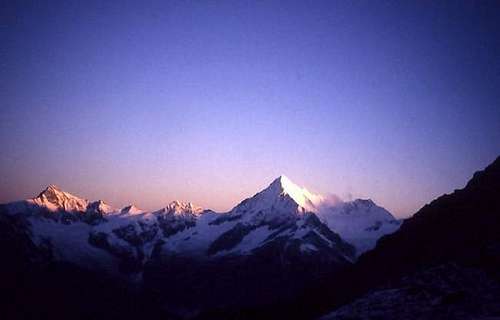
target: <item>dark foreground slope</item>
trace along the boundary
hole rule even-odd
[[[304,303],[299,303],[295,313],[307,318],[317,316],[358,298],[355,303],[344,307],[330,318],[337,319],[359,319],[379,317],[397,319],[413,314],[413,318],[439,318],[444,316],[448,318],[464,318],[494,316],[500,316],[500,158],[498,158],[483,171],[476,172],[465,188],[440,197],[422,208],[413,216],[405,221],[398,231],[379,240],[376,248],[363,255],[349,271],[339,276],[334,276],[321,287],[316,287],[306,292],[303,299]]]

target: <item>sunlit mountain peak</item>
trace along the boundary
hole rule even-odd
[[[268,189],[271,189],[277,191],[281,194],[285,194],[289,196],[300,206],[307,210],[312,212],[316,211],[316,207],[323,201],[324,197],[318,194],[314,194],[310,192],[305,188],[299,186],[294,183],[285,175],[282,175],[275,179]]]

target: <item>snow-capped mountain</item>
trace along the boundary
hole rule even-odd
[[[374,243],[376,238],[389,230],[383,225],[390,222],[392,216],[388,212],[372,203],[360,201],[332,204],[324,197],[297,186],[285,176],[280,176],[263,190],[243,201],[227,213],[219,213],[199,207],[193,204],[174,201],[159,210],[148,212],[131,205],[118,210],[100,200],[92,202],[78,197],[51,185],[35,198],[0,206],[0,214],[6,214],[26,229],[25,234],[35,246],[46,252],[55,261],[68,262],[83,268],[100,272],[161,292],[165,304],[192,309],[203,308],[212,305],[244,304],[248,301],[262,302],[300,292],[310,281],[319,281],[321,275],[351,265],[357,256],[355,245],[363,250],[367,236]],[[199,298],[192,300],[193,293],[181,288],[197,287]],[[243,285],[248,289],[243,292],[237,288]],[[172,287],[180,290],[165,290]],[[268,295],[262,294],[265,289]]]
[[[260,211],[270,211],[278,216],[284,213],[294,213],[315,212],[317,207],[323,200],[322,196],[310,193],[307,189],[299,187],[292,182],[287,177],[282,175],[273,181],[268,187],[251,198],[245,200],[235,207],[231,212],[237,214],[240,212],[247,212],[253,216]]]
[[[352,261],[356,255],[354,245],[358,254],[372,247],[380,236],[396,230],[399,225],[389,212],[368,200],[356,200],[352,202],[342,202],[332,205],[321,195],[314,194],[296,185],[284,176],[280,176],[265,189],[240,203],[226,214],[203,209],[193,204],[174,201],[158,211],[146,212],[130,205],[122,209],[115,209],[101,200],[93,202],[80,198],[51,185],[35,198],[6,205],[4,210],[28,221],[34,242],[40,244],[50,244],[56,258],[95,268],[113,272],[140,273],[144,264],[150,259],[154,249],[157,255],[168,254],[195,256],[201,259],[207,259],[230,255],[248,255],[267,247],[274,246],[301,254],[321,254],[341,263]]]
[[[129,205],[121,209],[120,212],[122,214],[127,214],[132,215],[144,213],[145,212],[134,205],[132,204]]]
[[[303,252],[319,251],[319,246],[335,253],[336,259],[352,261],[354,249],[321,223],[314,213],[305,208],[313,206],[310,200],[301,189],[294,185],[285,177],[280,177],[269,185],[266,189],[243,201],[227,213],[220,214],[212,211],[192,210],[192,207],[184,208],[182,215],[176,215],[158,216],[158,221],[164,225],[164,236],[169,238],[164,245],[166,252],[174,252],[178,254],[190,253],[205,258],[239,254],[250,254],[255,250],[278,242],[290,249],[294,247]],[[158,215],[161,211],[156,211],[153,215]],[[174,226],[171,230],[168,226]]]
[[[301,291],[312,282],[319,281],[323,275],[329,272],[335,272],[352,264],[355,256],[355,248],[346,242],[337,234],[333,232],[310,210],[314,205],[315,198],[309,193],[293,184],[285,177],[279,177],[262,191],[243,201],[227,213],[216,213],[208,210],[196,216],[196,222],[168,236],[161,247],[157,247],[154,251],[144,273],[146,285],[156,291],[161,291],[165,303],[174,307],[181,305],[188,310],[194,310],[214,307],[227,308],[236,305],[249,307],[253,304],[267,304],[276,299],[287,299]],[[197,288],[196,293],[182,289],[187,287]],[[168,287],[180,290],[164,290]]]
[[[280,176],[265,189],[252,197],[243,201],[229,212],[210,222],[210,225],[230,226],[227,230],[209,246],[209,254],[222,253],[247,253],[262,245],[267,245],[278,239],[288,246],[298,246],[299,250],[306,251],[320,251],[320,247],[337,250],[342,258],[352,259],[354,251],[349,244],[345,243],[340,237],[322,224],[312,210],[320,198],[295,185],[286,177]],[[242,238],[240,242],[235,240]]]
[[[101,292],[102,280],[111,285],[110,296],[122,300],[121,290],[130,288],[139,295],[129,296],[131,302],[140,297],[174,317],[205,319],[238,317],[248,311],[251,319],[261,310],[269,318],[289,317],[313,318],[356,297],[355,302],[330,314],[332,318],[385,315],[400,317],[422,312],[426,315],[450,315],[450,303],[458,306],[452,314],[494,314],[498,309],[498,286],[486,278],[498,269],[498,200],[499,159],[483,172],[476,173],[464,189],[445,195],[425,206],[393,234],[383,237],[374,249],[355,260],[354,244],[361,251],[373,245],[378,236],[398,228],[399,224],[387,211],[369,200],[331,201],[297,186],[284,176],[278,178],[260,192],[244,200],[225,214],[205,210],[193,204],[175,201],[156,211],[147,212],[131,205],[121,209],[115,209],[101,201],[90,202],[51,186],[33,199],[0,205],[0,232],[3,266],[7,265],[12,291],[18,288],[17,278],[28,279],[38,293],[54,285],[72,296],[82,288]],[[37,293],[30,301],[39,301]],[[464,267],[457,267],[455,263],[465,263]],[[386,280],[391,280],[388,286],[382,286]]]
[[[302,215],[313,213],[321,219],[331,230],[340,235],[342,239],[355,246],[358,255],[374,247],[377,241],[381,236],[396,231],[400,224],[387,210],[377,205],[371,200],[365,200],[359,199],[347,202],[339,201],[332,202],[328,197],[312,193],[307,190],[296,185],[285,176],[281,176],[270,184],[268,188],[260,192],[253,197],[245,200],[238,205],[227,214],[221,217],[217,221],[235,220],[252,225],[279,224]]]
[[[335,232],[339,234],[342,238],[356,247],[358,256],[366,251],[374,248],[378,239],[384,235],[395,232],[400,227],[400,222],[394,218],[390,212],[383,208],[375,204],[372,200],[357,199],[350,202],[340,202],[334,205],[323,206],[317,213],[320,218]]]
[[[52,211],[80,212],[85,212],[90,204],[88,200],[81,199],[67,192],[60,190],[57,186],[53,185],[49,185],[46,189],[39,194],[38,197],[28,201]]]
[[[400,223],[387,210],[377,205],[371,200],[357,199],[353,201],[330,201],[331,197],[327,197],[309,192],[307,189],[299,187],[292,182],[285,176],[279,176],[268,188],[251,198],[244,201],[233,209],[230,213],[233,218],[237,217],[243,212],[247,212],[245,218],[250,219],[254,223],[260,220],[275,220],[286,219],[287,215],[291,213],[299,214],[308,212],[316,214],[331,230],[340,235],[342,239],[355,246],[358,255],[373,248],[380,237],[398,230]]]

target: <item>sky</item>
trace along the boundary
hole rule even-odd
[[[2,2],[0,12],[0,203],[33,197],[50,184],[90,200],[102,199],[118,208],[131,202],[147,210],[158,209],[177,199],[224,212],[260,190],[282,174],[313,192],[337,194],[344,199],[370,198],[399,217],[407,217],[437,196],[463,187],[474,172],[485,167],[500,154],[500,4],[490,1],[183,1],[67,1]]]

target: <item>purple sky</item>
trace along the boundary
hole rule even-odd
[[[187,200],[208,208],[225,211],[267,185],[281,173],[312,191],[372,199],[402,218],[437,196],[463,186],[475,171],[483,168],[500,153],[500,11],[493,2],[453,1],[448,3],[387,1],[302,1],[207,1],[151,2],[65,1],[48,5],[40,3],[1,4],[0,134],[0,203],[34,196],[51,182],[68,191],[90,199],[102,199],[118,207],[132,202],[145,209],[156,209],[175,199]]]

